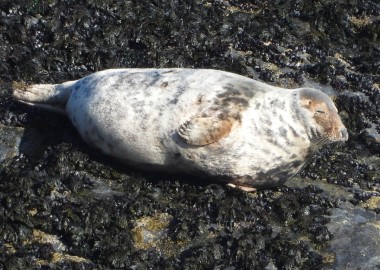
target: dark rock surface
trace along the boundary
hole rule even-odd
[[[194,1],[44,0],[20,1],[1,0],[0,8],[0,269],[69,269],[117,268],[136,269],[344,269],[380,269],[379,243],[380,181],[380,42],[380,5],[377,0],[339,1],[322,0],[290,1]],[[147,174],[116,164],[84,143],[71,125],[64,117],[13,102],[10,95],[12,82],[43,83],[56,83],[79,78],[95,71],[113,67],[174,67],[215,68],[234,72],[284,87],[314,85],[333,95],[341,116],[349,131],[350,139],[346,144],[330,146],[320,151],[300,175],[284,187],[248,194],[219,185],[171,176]]]

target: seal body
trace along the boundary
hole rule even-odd
[[[276,87],[235,74],[216,70],[198,69],[114,69],[94,73],[79,80],[56,85],[32,85],[24,89],[14,89],[14,95],[17,100],[63,112],[68,116],[84,140],[109,155],[137,168],[176,173],[195,174],[212,178],[217,181],[258,188],[278,185],[297,173],[312,154],[326,143],[347,140],[347,131],[341,121],[332,100],[325,94],[315,89],[305,88],[290,90]]]

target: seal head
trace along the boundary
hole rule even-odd
[[[339,116],[338,111],[331,99],[327,95],[320,91],[308,88],[299,89],[299,98],[301,107],[300,110],[302,111],[301,115],[304,115],[304,121],[307,128],[307,132],[311,141],[319,145],[341,141],[347,141],[348,137],[348,133]]]

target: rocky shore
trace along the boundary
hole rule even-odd
[[[380,269],[380,32],[380,4],[375,0],[340,1],[322,0],[291,1],[193,0],[177,1],[61,0],[2,0],[0,4],[0,269],[269,269]],[[117,164],[83,142],[71,124],[62,116],[14,102],[11,97],[12,85],[16,83],[56,83],[79,78],[98,70],[119,67],[178,67],[219,69],[233,72],[286,88],[309,86],[322,90],[332,97],[349,132],[348,143],[324,147],[300,174],[282,187],[250,194],[221,185],[183,177],[151,174]]]

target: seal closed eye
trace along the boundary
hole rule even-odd
[[[67,115],[85,141],[109,155],[127,164],[138,168],[175,173],[195,174],[215,181],[248,187],[263,188],[279,185],[297,173],[312,154],[325,144],[348,139],[347,131],[341,121],[334,104],[328,96],[318,90],[307,88],[289,90],[272,86],[235,74],[216,70],[196,69],[112,69],[94,73],[79,80],[53,85],[42,85],[38,84],[14,89],[14,97],[18,101],[50,109]]]

